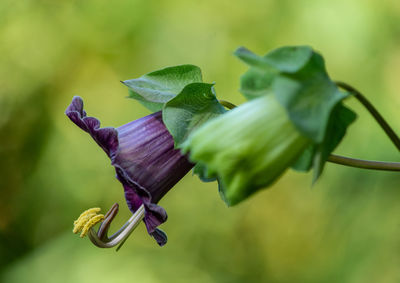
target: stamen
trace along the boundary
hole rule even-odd
[[[82,230],[80,236],[82,239],[88,233],[89,229],[90,229],[95,225],[100,222],[104,220],[104,215],[100,214],[98,215],[96,215],[88,220]]]
[[[82,212],[78,219],[74,221],[74,225],[76,225],[80,220],[81,222],[81,219],[85,218],[87,215],[96,214],[102,210],[99,208],[91,208],[87,210],[83,212]]]
[[[104,215],[96,213],[100,212],[100,208],[92,208],[85,211],[80,215],[78,219],[74,221],[74,226],[73,233],[77,234],[78,232],[82,230],[80,237],[84,237],[87,233],[89,229],[104,219]]]

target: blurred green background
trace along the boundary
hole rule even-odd
[[[189,174],[159,203],[168,211],[169,219],[163,226],[169,237],[167,245],[160,249],[141,224],[119,252],[95,248],[89,241],[72,234],[72,222],[82,211],[90,207],[99,206],[106,210],[116,201],[122,205],[117,222],[121,224],[130,216],[123,197],[123,191],[105,154],[86,134],[68,120],[64,113],[74,94],[83,96],[88,114],[99,118],[104,126],[118,126],[150,113],[135,101],[126,99],[127,90],[120,82],[166,66],[190,63],[202,67],[205,82],[216,82],[217,97],[239,104],[245,100],[238,93],[240,75],[248,68],[231,55],[241,44],[259,54],[283,45],[309,44],[324,55],[331,78],[348,82],[366,94],[400,134],[400,2],[396,0],[337,0],[332,1],[310,0],[183,1],[97,0],[22,0],[0,0],[0,279],[8,283],[19,282],[324,282],[400,282],[400,191],[398,173],[371,172],[328,164],[325,173],[318,183],[311,187],[311,175],[289,172],[273,186],[235,207],[227,208],[219,197],[216,183],[205,184]],[[354,101],[347,102],[360,115],[336,153],[369,159],[399,161],[398,153],[367,112]]]

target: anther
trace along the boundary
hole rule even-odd
[[[104,220],[104,215],[100,214],[94,216],[87,221],[82,230],[80,236],[82,239],[88,233],[89,229],[90,229],[98,223]]]
[[[99,211],[100,213],[100,208],[92,208],[85,211],[80,215],[78,219],[74,221],[74,226],[73,233],[75,233],[75,234],[82,230],[85,226],[92,218],[96,216]],[[97,222],[96,223],[92,225],[92,226],[96,224]]]

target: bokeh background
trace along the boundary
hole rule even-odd
[[[319,182],[311,187],[311,175],[289,172],[268,190],[263,191],[236,207],[227,208],[219,197],[216,183],[203,183],[189,173],[160,203],[169,213],[169,220],[163,226],[169,237],[167,245],[161,248],[148,236],[143,225],[136,230],[119,252],[95,248],[89,241],[72,234],[72,222],[82,211],[90,207],[99,206],[106,210],[115,202],[122,204],[117,223],[122,224],[130,215],[125,203],[122,189],[106,156],[91,138],[68,120],[64,112],[73,95],[83,96],[88,114],[100,118],[103,126],[117,126],[150,113],[135,101],[126,99],[127,89],[118,81],[137,77],[166,66],[190,63],[202,67],[205,82],[216,82],[217,97],[239,104],[245,100],[239,94],[239,77],[248,68],[231,55],[242,44],[260,55],[282,45],[308,44],[323,53],[331,78],[348,82],[366,94],[400,134],[400,2],[396,0],[296,0],[195,1],[93,0],[22,0],[0,0],[0,279],[7,283],[34,282],[361,282],[400,282],[400,190],[398,173],[372,172],[329,164]],[[398,152],[364,109],[351,100],[346,103],[360,115],[336,153],[369,159],[400,161]]]

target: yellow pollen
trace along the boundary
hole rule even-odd
[[[81,231],[81,233],[80,237],[83,237],[88,233],[89,229],[95,225],[105,219],[103,214],[98,214],[96,213],[100,212],[100,208],[92,208],[85,211],[80,215],[78,219],[74,221],[74,226],[73,233],[77,233]]]
[[[104,220],[104,215],[100,214],[93,217],[86,223],[81,232],[80,237],[83,238],[88,233],[89,229],[98,223]]]
[[[87,210],[83,212],[82,212],[78,219],[74,221],[74,225],[76,225],[81,219],[86,217],[88,215],[92,214],[96,214],[102,210],[99,208],[91,208]]]

